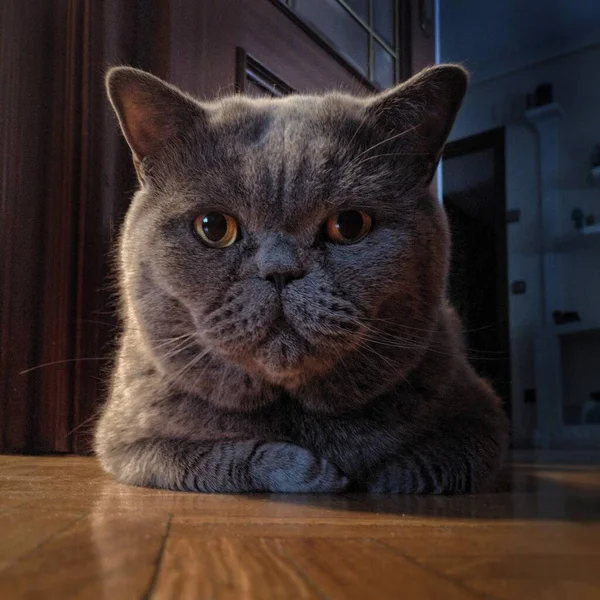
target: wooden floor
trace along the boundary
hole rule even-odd
[[[27,598],[61,599],[78,598],[134,599],[151,598],[230,599],[446,599],[600,599],[600,456],[584,453],[517,454],[506,478],[507,491],[489,495],[454,497],[328,496],[224,496],[175,493],[127,487],[114,483],[100,471],[94,459],[74,457],[0,457],[0,599]]]

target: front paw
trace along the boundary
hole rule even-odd
[[[340,492],[347,488],[349,481],[337,467],[326,459],[318,457],[305,448],[287,442],[268,442],[263,444],[254,459],[252,468],[257,485],[265,491],[291,493]]]
[[[367,490],[373,493],[418,494],[447,494],[464,493],[472,491],[469,465],[457,459],[451,464],[435,460],[424,455],[417,455],[391,459],[377,466],[372,475],[367,478]]]
[[[367,480],[367,490],[373,493],[414,494],[441,494],[465,490],[454,489],[450,476],[452,475],[444,465],[436,463],[424,456],[416,457],[409,456],[392,459],[386,461],[377,466],[373,473]],[[463,477],[458,477],[462,481]]]
[[[367,478],[367,490],[372,493],[383,494],[387,493],[400,494],[422,493],[422,486],[414,469],[402,461],[395,460],[391,460],[378,466],[374,473]]]

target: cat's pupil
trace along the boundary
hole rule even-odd
[[[224,238],[228,229],[228,223],[226,217],[222,213],[214,212],[210,212],[205,215],[202,220],[202,229],[207,239],[214,242],[218,242]]]
[[[339,232],[344,238],[349,240],[357,238],[362,234],[364,225],[363,216],[361,212],[353,210],[349,211],[344,211],[339,214],[336,224],[336,227]]]

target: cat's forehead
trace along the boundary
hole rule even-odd
[[[227,172],[227,180],[217,182],[229,190],[223,201],[232,205],[248,217],[262,222],[277,221],[281,227],[288,228],[314,218],[320,218],[331,209],[331,204],[343,199],[341,190],[351,184],[352,174],[351,162],[353,155],[347,144],[362,124],[361,100],[336,94],[324,97],[294,96],[278,100],[250,100],[242,97],[225,100],[215,107],[211,119],[218,136],[218,152],[229,161],[230,169],[217,169],[221,176]]]
[[[364,100],[340,94],[330,94],[325,96],[312,96],[294,95],[277,99],[253,99],[241,96],[228,98],[214,105],[210,113],[212,125],[224,144],[271,147],[278,152],[285,152],[287,158],[291,158],[295,152],[301,152],[306,149],[308,142],[313,141],[313,151],[327,151],[326,143],[340,145],[344,138],[348,141],[361,125],[364,131],[368,129],[363,121],[364,111]]]
[[[365,101],[359,98],[338,93],[331,93],[326,95],[292,95],[281,98],[251,98],[243,96],[233,96],[222,100],[211,105],[210,110],[213,121],[221,125],[232,126],[248,121],[264,119],[280,127],[298,126],[319,123],[324,126],[345,120],[352,120],[361,116]]]

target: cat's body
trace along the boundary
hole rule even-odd
[[[350,488],[382,492],[468,492],[486,487],[499,469],[506,443],[506,420],[493,392],[468,366],[457,321],[445,300],[448,238],[444,213],[427,188],[464,90],[465,74],[455,66],[433,69],[398,90],[365,101],[338,95],[260,101],[235,98],[202,106],[152,77],[130,69],[116,69],[109,77],[109,91],[134,155],[142,185],[127,216],[120,247],[124,329],[109,399],[97,429],[96,449],[104,467],[124,483],[216,492],[257,491],[339,491]],[[194,235],[195,216],[235,216],[235,238],[227,247]],[[357,218],[362,229],[352,238],[339,238],[338,230],[352,233]]]

